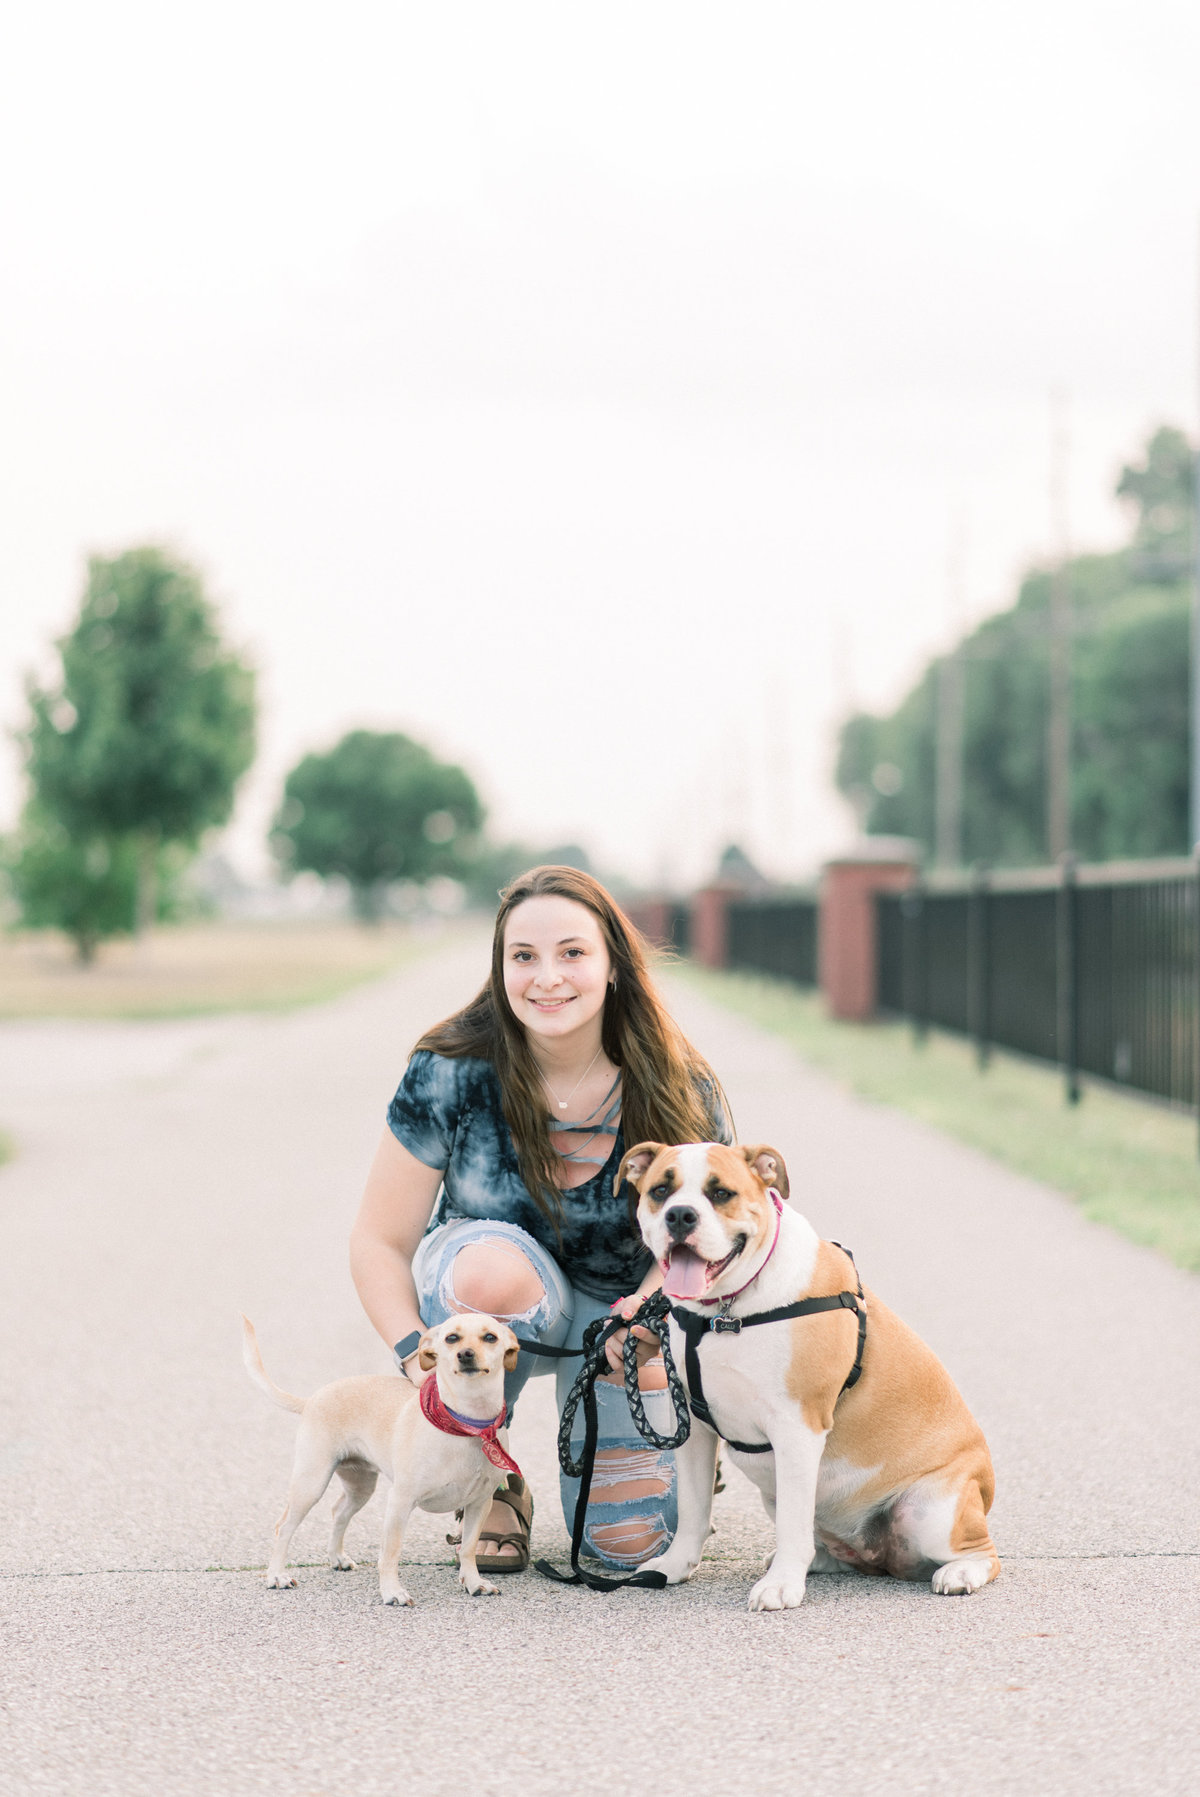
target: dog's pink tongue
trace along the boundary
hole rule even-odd
[[[677,1244],[671,1251],[664,1279],[664,1290],[669,1297],[684,1298],[701,1298],[707,1288],[705,1260],[688,1247]]]

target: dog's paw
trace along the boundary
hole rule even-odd
[[[298,1583],[296,1578],[285,1571],[267,1576],[266,1583],[266,1589],[287,1589],[296,1588]]]
[[[664,1576],[668,1585],[675,1585],[687,1581],[695,1571],[698,1561],[674,1555],[671,1550],[662,1555],[643,1562],[637,1568],[638,1572],[658,1572]]]
[[[989,1581],[991,1574],[991,1562],[979,1555],[950,1562],[938,1568],[932,1576],[931,1587],[934,1594],[951,1595],[968,1595],[981,1588]]]
[[[777,1611],[799,1607],[803,1603],[805,1594],[805,1582],[804,1577],[790,1579],[769,1574],[758,1581],[752,1589],[748,1601],[748,1609],[753,1612]]]
[[[331,1569],[341,1572],[351,1572],[356,1570],[356,1562],[344,1554],[339,1554],[330,1561]]]
[[[464,1576],[460,1575],[459,1581],[467,1595],[474,1597],[482,1595],[500,1595],[500,1587],[479,1575],[473,1583]]]
[[[381,1591],[381,1600],[386,1605],[398,1607],[413,1607],[414,1601],[406,1589],[398,1585],[393,1589]]]

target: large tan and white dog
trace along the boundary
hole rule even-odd
[[[785,1610],[803,1602],[807,1572],[851,1567],[911,1580],[929,1578],[936,1593],[969,1594],[997,1576],[1000,1566],[985,1520],[993,1497],[993,1469],[985,1439],[945,1369],[927,1346],[869,1290],[865,1292],[867,1325],[861,1377],[842,1394],[857,1353],[858,1316],[846,1308],[703,1336],[697,1347],[705,1399],[721,1431],[746,1444],[770,1442],[771,1453],[728,1452],[758,1487],[778,1532],[775,1554],[748,1600],[751,1610]],[[786,1205],[789,1183],[782,1158],[772,1147],[642,1143],[627,1154],[621,1171],[639,1190],[638,1219],[643,1237],[663,1269],[665,1291],[675,1307],[706,1316],[742,1317],[804,1299],[858,1288],[850,1257]],[[679,1524],[671,1548],[642,1569],[662,1571],[671,1585],[691,1577],[709,1532],[717,1435],[696,1424],[677,1457]],[[685,1336],[672,1318],[672,1352],[683,1370]]]
[[[324,1493],[336,1470],[344,1490],[334,1510],[330,1557],[335,1570],[355,1570],[343,1547],[347,1525],[373,1494],[380,1472],[391,1481],[378,1560],[380,1594],[385,1604],[410,1606],[413,1600],[397,1577],[404,1530],[413,1509],[463,1512],[458,1579],[469,1595],[497,1595],[498,1587],[482,1577],[476,1566],[477,1543],[495,1491],[508,1475],[486,1456],[478,1436],[447,1434],[424,1416],[415,1385],[397,1375],[357,1376],[326,1384],[305,1401],[279,1388],[265,1371],[253,1326],[244,1316],[243,1357],[248,1373],[276,1404],[301,1416],[286,1507],[276,1528],[266,1581],[268,1588],[289,1588],[298,1582],[286,1569],[288,1547],[297,1528]],[[439,1396],[457,1419],[490,1424],[504,1409],[503,1375],[516,1364],[519,1348],[513,1331],[489,1315],[455,1315],[422,1336],[418,1356],[423,1371],[435,1367]]]

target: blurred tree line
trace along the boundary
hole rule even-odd
[[[195,569],[152,545],[90,560],[78,619],[56,645],[59,665],[54,679],[28,682],[29,723],[22,735],[29,792],[17,829],[0,846],[0,861],[25,926],[57,928],[70,935],[85,963],[108,936],[143,932],[185,907],[184,875],[205,834],[229,820],[239,780],[252,764],[257,736],[254,670],[222,641],[218,616]],[[548,858],[587,867],[584,852],[572,844],[540,854],[522,844],[491,844],[483,837],[484,808],[469,774],[400,732],[352,730],[328,750],[306,754],[288,774],[270,841],[285,880],[303,869],[347,882],[356,915],[368,923],[383,915],[398,882],[417,889],[438,876],[458,880],[474,902],[494,906],[498,889],[525,867]]]
[[[1086,860],[1188,853],[1190,563],[1195,502],[1195,457],[1184,433],[1165,426],[1151,436],[1141,462],[1124,467],[1115,490],[1134,516],[1131,541],[1115,554],[1074,556],[1066,566],[1072,611],[1070,808],[1073,847]],[[986,620],[958,646],[963,678],[962,858],[1016,866],[1046,859],[1052,568],[1037,568],[1025,576],[1012,609]],[[909,836],[932,852],[935,836],[939,661],[934,661],[891,715],[858,714],[841,731],[836,779],[868,832]]]

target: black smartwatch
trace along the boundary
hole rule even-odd
[[[396,1343],[393,1350],[400,1372],[407,1378],[404,1366],[404,1362],[418,1347],[424,1332],[418,1329],[412,1331],[400,1341]]]

